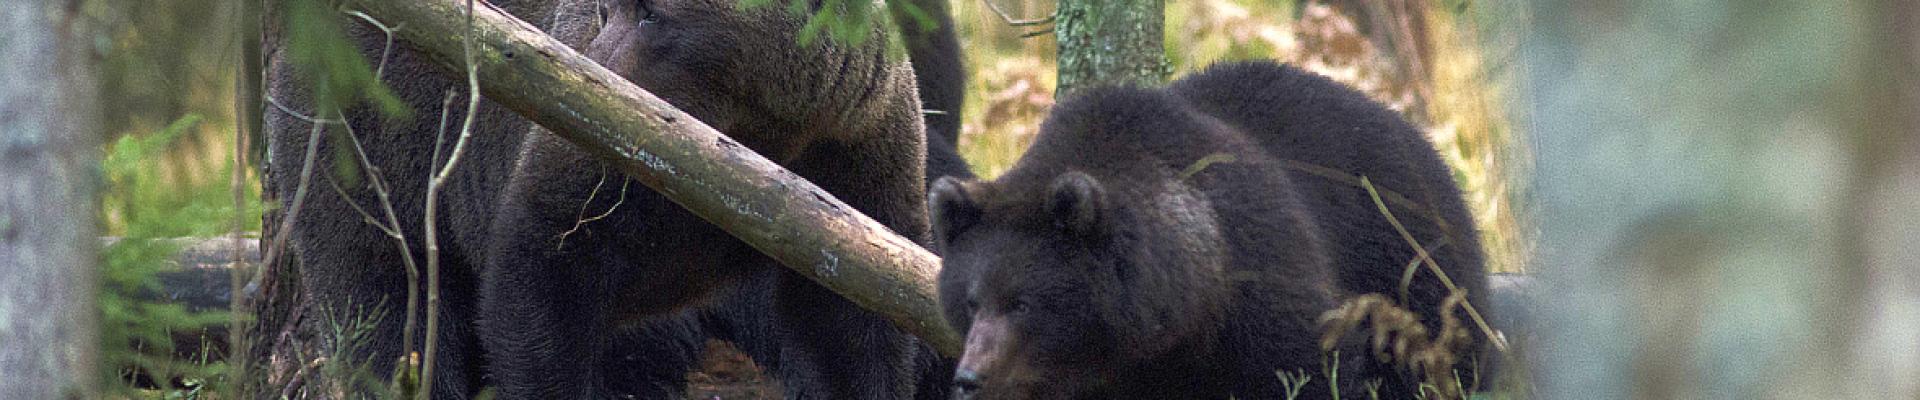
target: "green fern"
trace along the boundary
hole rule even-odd
[[[235,210],[232,196],[224,181],[194,184],[191,179],[170,179],[158,167],[169,159],[167,153],[203,120],[199,115],[186,115],[158,133],[123,136],[110,145],[100,167],[104,182],[101,211],[107,233],[121,237],[104,246],[99,300],[101,329],[101,370],[110,391],[127,396],[137,395],[132,379],[143,374],[151,378],[163,398],[197,398],[224,378],[225,364],[175,361],[175,333],[201,331],[224,324],[230,319],[225,311],[195,311],[178,304],[144,301],[163,289],[156,278],[162,272],[177,267],[175,259],[181,245],[172,238],[217,236],[227,231],[235,217],[258,222],[261,207],[253,201],[242,205],[243,210]],[[212,159],[194,167],[230,172],[231,165]],[[190,387],[175,388],[175,378]]]

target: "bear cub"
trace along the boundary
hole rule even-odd
[[[967,338],[954,383],[959,398],[998,399],[1163,398],[1285,398],[1285,389],[1275,373],[1312,373],[1301,398],[1331,398],[1324,369],[1336,362],[1342,398],[1364,398],[1366,382],[1378,380],[1383,398],[1409,397],[1418,383],[1403,371],[1374,359],[1359,339],[1340,342],[1334,353],[1321,350],[1319,317],[1350,296],[1366,293],[1398,294],[1404,268],[1417,254],[1379,211],[1357,179],[1365,177],[1388,198],[1389,207],[1453,280],[1471,295],[1484,288],[1483,260],[1470,216],[1449,171],[1422,133],[1395,113],[1355,91],[1317,75],[1274,63],[1236,63],[1215,66],[1163,88],[1091,88],[1056,106],[1033,145],[1011,170],[992,182],[941,178],[928,194],[935,241],[945,258],[938,283],[944,317]],[[1447,291],[1433,274],[1420,269],[1399,300],[1436,328]]]

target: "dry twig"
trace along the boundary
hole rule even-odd
[[[1465,291],[1459,288],[1431,257],[1424,247],[1412,236],[1392,213],[1381,199],[1378,191],[1364,175],[1360,180],[1360,184],[1365,188],[1380,211],[1401,236],[1412,246],[1419,257],[1453,295],[1464,296]],[[1474,321],[1477,326],[1495,348],[1503,353],[1507,351],[1507,344],[1503,337],[1490,327],[1475,307],[1463,298],[1460,302],[1462,307]],[[1443,313],[1450,317],[1450,311],[1442,309]]]
[[[1056,16],[1050,15],[1044,18],[1036,19],[1015,19],[1004,11],[992,0],[982,0],[988,7],[992,11],[1005,21],[1009,26],[1018,27],[1036,26],[1052,24],[1056,20]],[[1027,38],[1045,35],[1053,32],[1053,28],[1049,26],[1037,31],[1026,32],[1020,35],[1021,38]]]
[[[467,30],[463,36],[463,53],[468,86],[468,102],[460,134],[444,165],[435,174],[430,181],[425,196],[425,223],[424,227],[428,278],[426,343],[420,376],[423,383],[430,387],[434,379],[440,296],[439,273],[439,247],[437,241],[436,227],[437,195],[459,162],[471,135],[480,99],[478,73],[473,61],[473,14],[474,0],[467,0]],[[446,132],[442,129],[437,135],[435,148],[437,153]],[[431,390],[420,390],[418,399],[425,400],[429,398]]]

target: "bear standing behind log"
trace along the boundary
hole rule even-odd
[[[1318,318],[1345,299],[1364,293],[1398,294],[1401,272],[1416,253],[1385,220],[1363,188],[1326,171],[1368,178],[1379,188],[1402,195],[1409,203],[1389,206],[1476,304],[1484,286],[1483,263],[1471,219],[1445,165],[1422,133],[1382,106],[1326,78],[1269,62],[1219,65],[1160,89],[1092,88],[1056,106],[1033,145],[1008,173],[991,182],[940,179],[930,193],[936,240],[945,257],[938,293],[948,322],[968,338],[954,383],[964,399],[1116,398],[1285,398],[1278,372],[1314,374],[1301,398],[1331,398],[1325,367],[1337,361],[1342,398],[1365,398],[1365,381],[1381,380],[1380,398],[1411,398],[1417,380],[1369,357],[1371,351],[1354,340],[1340,342],[1338,361],[1321,351]],[[1437,328],[1446,291],[1432,273],[1416,275],[1403,305]]]
[[[639,185],[631,185],[616,171],[598,169],[598,163],[525,165],[573,161],[553,138],[527,136],[528,121],[485,101],[464,161],[441,194],[442,304],[439,371],[433,384],[435,398],[464,398],[486,382],[477,329],[481,268],[496,251],[490,242],[496,216],[529,215],[497,208],[515,171],[578,167],[581,175],[542,184],[559,185],[590,178],[598,196],[578,185],[549,193],[518,192],[555,208],[537,212],[574,212],[566,227],[523,225],[527,237],[546,229],[548,244],[574,251],[626,227],[612,219],[575,223],[611,209],[630,222],[635,208],[671,214],[656,221],[693,221],[682,229],[638,228],[656,239],[612,245],[667,262],[689,255],[671,248],[698,248],[725,257],[700,261],[732,266],[707,275],[712,281],[646,281],[650,284],[684,286],[653,293],[727,291],[741,300],[682,299],[701,309],[649,317],[641,326],[597,327],[565,327],[567,332],[611,348],[608,354],[573,361],[579,373],[593,375],[592,388],[645,398],[674,397],[706,336],[736,340],[763,365],[772,366],[794,394],[838,396],[852,386],[872,387],[883,397],[910,392],[894,381],[912,378],[901,369],[948,375],[928,348],[890,329],[873,328],[874,319],[742,246]],[[920,189],[917,108],[906,66],[872,48],[831,45],[800,47],[792,37],[804,15],[738,14],[737,1],[601,1],[612,12],[626,12],[621,28],[600,41],[600,62],[643,53],[658,65],[683,65],[624,74],[759,151],[788,151],[796,145],[805,156],[768,154],[780,161],[812,160],[804,167],[785,164],[878,218],[910,237],[924,237]],[[292,232],[289,250],[304,263],[300,277],[310,298],[307,331],[326,331],[335,322],[372,324],[364,343],[335,343],[384,374],[399,356],[407,282],[399,252],[385,234],[354,212],[354,203],[378,213],[379,199],[368,186],[342,182],[340,191],[331,190],[335,163],[358,163],[341,141],[321,140],[312,187]],[[435,124],[443,112],[457,122],[463,109],[441,110],[442,97],[465,88],[455,76],[401,43],[385,61],[385,80],[416,113],[413,119],[391,122],[364,108],[340,110],[358,133],[371,165],[383,175],[414,259],[422,258],[420,223],[424,182],[433,164]],[[311,124],[286,112],[269,112],[270,186],[284,207],[291,207]],[[337,115],[331,110],[312,110],[312,90],[285,52],[272,52],[271,96],[290,109],[324,117]],[[865,346],[848,354],[889,352],[858,366],[818,362],[820,352],[841,344],[811,345],[801,339],[844,322],[853,333],[837,336]],[[527,21],[550,21],[556,1],[496,0],[491,2]],[[350,29],[364,57],[381,57],[386,36],[353,18]],[[960,63],[953,45],[908,50],[930,67]],[[935,159],[958,161],[949,146],[929,148]],[[855,147],[846,157],[822,157],[833,147]],[[848,194],[869,191],[899,197],[896,201]],[[815,305],[823,311],[818,318],[792,318]],[[946,162],[943,172],[965,173],[965,163]],[[813,108],[809,114],[766,107]],[[871,203],[906,204],[907,212]],[[745,278],[726,269],[753,271]],[[740,283],[708,287],[714,280]],[[929,41],[954,40],[936,33]],[[617,300],[572,298],[609,303]]]
[[[704,303],[739,284],[772,292],[772,299],[759,310],[736,310],[766,319],[777,358],[766,360],[785,384],[790,398],[893,399],[912,397],[920,343],[882,319],[789,270],[652,191],[619,188],[619,175],[556,137],[529,137],[495,216],[481,289],[480,334],[488,350],[490,374],[505,398],[576,398],[608,395],[604,360],[612,349],[610,338],[623,327]],[[803,45],[795,39],[806,17],[778,7],[743,8],[734,0],[610,1],[607,23],[587,51],[591,58],[755,151],[775,161],[907,237],[925,240],[924,141],[911,68],[886,59],[885,41],[850,44],[822,40]]]
[[[435,149],[440,116],[456,122],[465,117],[465,106],[443,109],[442,101],[450,92],[465,97],[465,80],[434,64],[426,55],[398,44],[386,54],[387,34],[357,18],[348,18],[347,31],[362,56],[384,66],[382,80],[414,113],[410,119],[389,119],[366,105],[337,110],[317,110],[314,74],[292,56],[283,27],[268,28],[268,97],[299,116],[270,106],[265,116],[267,164],[263,183],[283,210],[303,209],[288,230],[287,255],[299,259],[299,283],[306,297],[299,335],[317,337],[324,352],[336,350],[355,358],[339,365],[364,364],[383,381],[404,353],[402,327],[406,324],[408,281],[403,259],[424,260],[423,223],[427,179],[454,145],[451,137]],[[476,111],[475,129],[462,162],[440,194],[439,226],[442,271],[438,370],[432,384],[434,398],[467,399],[482,383],[480,343],[473,330],[478,274],[494,200],[510,174],[531,123],[492,101],[483,101]],[[340,126],[322,125],[328,136],[319,138],[314,161],[305,157],[313,126],[304,116],[345,119],[364,149],[366,160],[386,183],[398,225],[392,228],[406,236],[410,254],[403,254],[384,231],[362,218],[362,208],[385,223],[381,199],[368,183],[374,170],[364,169]],[[556,4],[554,0],[493,0],[489,3],[528,21],[548,21]],[[304,165],[314,165],[306,199],[295,200]],[[336,331],[352,332],[367,329],[357,342],[332,342]],[[416,353],[424,341],[425,312],[419,312],[414,341]],[[369,384],[345,395],[362,398],[384,388]],[[258,343],[276,343],[281,337],[256,338]],[[359,171],[349,178],[335,173],[343,170]],[[354,381],[350,376],[320,378]],[[431,160],[431,154],[442,154],[442,160]]]

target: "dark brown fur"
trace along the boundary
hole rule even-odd
[[[739,285],[770,290],[771,301],[741,303],[766,308],[728,311],[769,320],[771,359],[761,359],[778,371],[791,397],[890,399],[910,396],[920,344],[880,317],[859,308],[785,268],[657,194],[640,188],[619,189],[620,176],[571,146],[549,137],[528,137],[493,226],[491,262],[482,283],[481,331],[491,358],[491,375],[507,398],[569,398],[605,396],[609,371],[600,370],[614,331],[644,319],[708,303],[721,290]],[[595,60],[743,144],[813,182],[905,236],[925,238],[923,140],[911,68],[887,60],[882,41],[853,45],[820,41],[804,46],[794,39],[804,19],[777,6],[743,11],[731,0],[609,2],[607,23],[588,51]],[[606,218],[580,224],[583,209],[588,217],[606,212]]]
[[[1219,65],[1162,89],[1093,88],[1055,107],[1032,147],[1010,171],[992,182],[939,181],[931,191],[936,240],[946,256],[939,286],[944,313],[969,339],[955,379],[962,392],[983,399],[1215,398],[1283,398],[1278,372],[1313,374],[1302,398],[1330,398],[1317,318],[1351,293],[1396,293],[1398,278],[1413,251],[1386,222],[1359,185],[1298,170],[1303,163],[1365,177],[1419,205],[1417,209],[1394,205],[1394,212],[1425,244],[1449,243],[1433,254],[1454,281],[1475,294],[1484,286],[1479,248],[1458,190],[1430,144],[1410,124],[1357,92],[1315,75],[1267,62]],[[1383,378],[1382,399],[1410,396],[1411,383],[1385,365],[1369,362],[1363,347],[1341,344],[1339,377],[1344,399],[1364,396],[1363,381]],[[1430,273],[1415,278],[1409,306],[1431,321],[1445,292]]]
[[[331,346],[351,346],[350,354],[369,364],[367,370],[386,374],[400,356],[406,307],[407,280],[401,254],[384,233],[364,221],[349,200],[386,221],[362,171],[358,185],[333,173],[336,163],[358,165],[340,137],[345,131],[329,125],[329,137],[321,142],[307,197],[290,232],[289,254],[300,261],[299,279],[308,299],[306,314],[308,331],[322,337],[333,329],[371,328],[361,343],[327,343]],[[480,257],[498,189],[505,186],[523,136],[531,124],[503,107],[483,100],[467,155],[443,193],[439,222],[443,270],[439,369],[433,386],[436,398],[465,398],[481,383],[480,346],[472,325]],[[410,119],[388,121],[368,107],[355,107],[343,110],[371,160],[390,188],[393,206],[416,261],[425,264],[422,222],[426,178],[431,172],[436,128],[443,111],[455,122],[464,117],[465,107],[441,110],[444,95],[464,92],[465,83],[402,43],[397,43],[386,61],[383,80],[413,112]],[[311,124],[270,106],[266,116],[268,158],[265,178],[282,208],[292,208]],[[289,59],[284,38],[269,38],[269,95],[293,111],[332,118],[337,110],[316,110],[308,74]],[[357,18],[343,17],[363,56],[378,64],[387,36]],[[495,0],[491,3],[527,21],[548,22],[555,6],[551,0]],[[336,180],[344,188],[345,198],[330,188]],[[424,328],[418,328],[416,344],[424,342]],[[449,152],[453,141],[450,137],[440,150]]]
[[[592,365],[558,372],[573,382],[591,375],[592,389],[645,398],[676,398],[707,337],[733,340],[791,384],[790,393],[839,396],[856,386],[876,388],[874,398],[902,392],[898,370],[914,369],[940,377],[930,396],[940,396],[949,368],[941,368],[931,351],[711,228],[645,188],[584,158],[549,136],[526,136],[530,123],[485,100],[472,142],[442,199],[443,318],[435,398],[465,398],[483,383],[485,354],[476,335],[482,265],[495,251],[488,241],[499,214],[523,220],[564,214],[567,226],[503,224],[499,234],[537,251],[538,240],[558,247],[558,237],[576,218],[589,217],[623,203],[608,219],[583,224],[565,240],[568,251],[606,251],[657,261],[646,273],[582,268],[635,284],[636,290],[550,293],[569,297],[560,300],[636,307],[607,310],[620,320],[558,329],[592,346],[615,348]],[[805,48],[790,46],[796,18],[756,13],[755,18],[710,25],[671,39],[617,30],[600,39],[596,55],[659,95],[781,162],[906,234],[920,233],[917,154],[918,104],[913,101],[912,75],[899,63],[872,56],[871,49]],[[374,208],[377,200],[365,185],[344,185],[349,197],[337,196],[329,187],[337,156],[349,154],[332,139],[321,143],[314,182],[292,234],[292,251],[306,264],[300,275],[312,303],[311,321],[371,319],[373,331],[353,349],[379,372],[390,371],[399,354],[407,284],[398,252],[381,232],[366,223],[347,201]],[[417,261],[424,258],[419,221],[442,96],[465,85],[400,42],[386,64],[385,80],[414,111],[413,120],[383,121],[367,108],[344,110],[393,193],[393,203]],[[283,112],[269,113],[269,184],[284,207],[291,206],[309,125]],[[308,85],[283,53],[272,52],[271,95],[295,110],[315,115]],[[553,9],[579,1],[494,0],[503,9],[551,30],[553,18],[579,18],[600,13]],[[860,350],[872,349],[871,371],[817,360],[837,345],[808,343],[809,337],[857,334]],[[692,51],[661,59],[698,68],[674,69],[651,63],[644,74],[634,74],[640,58],[622,59],[646,45]],[[385,37],[356,18],[350,26],[364,56],[379,58]],[[950,146],[930,148],[948,173],[966,172]],[[936,46],[924,53],[933,65],[958,65],[958,54]],[[679,7],[731,7],[734,1],[674,2]],[[505,205],[498,204],[516,175],[522,191]],[[806,318],[816,307],[825,316],[851,316],[843,321]],[[518,259],[506,264],[525,269],[542,260]],[[458,122],[464,110],[456,106],[447,117]],[[611,238],[640,236],[652,239],[626,242]]]

